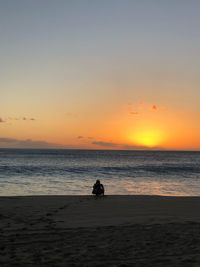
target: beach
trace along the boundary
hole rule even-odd
[[[200,197],[130,196],[107,196],[98,198],[91,196],[25,196],[21,197],[0,197],[0,266],[142,266],[196,266],[200,266],[200,216],[199,212],[200,202]]]

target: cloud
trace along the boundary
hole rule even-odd
[[[0,116],[0,123],[4,123],[5,122]]]
[[[31,118],[23,117],[22,120],[27,121],[35,121],[36,119],[35,118]]]
[[[26,121],[35,121],[36,119],[32,117],[31,118],[25,117],[20,118],[14,117],[8,117],[8,120],[14,121],[13,120],[17,121],[21,120]]]
[[[122,149],[129,150],[147,150],[152,149],[146,146],[136,145],[123,144],[122,146],[121,144]]]
[[[141,102],[137,103],[134,104],[128,103],[128,110],[129,114],[134,115],[142,114],[148,112],[149,110],[154,111],[154,112],[158,110],[159,108],[157,104],[153,104]]]
[[[20,120],[20,118],[16,118],[15,116],[15,118],[11,117],[8,117],[8,120]]]
[[[121,150],[147,150],[152,149],[150,150],[157,149],[162,149],[158,147],[154,148],[150,148],[146,146],[144,146],[133,144],[134,145],[124,144],[117,143],[102,141],[93,141],[92,144],[95,145],[106,148],[113,148]]]
[[[22,140],[13,138],[9,138],[1,137],[0,140],[0,147],[6,148],[63,148],[63,146],[62,145],[50,143],[46,141],[40,140],[34,140],[28,139]]]
[[[119,146],[119,144],[114,143],[110,142],[98,141],[93,141],[92,144],[100,146],[114,148]]]
[[[0,144],[1,142],[6,143],[12,143],[16,141],[16,139],[8,138],[0,138]]]
[[[128,111],[130,115],[138,115],[140,112],[139,113],[140,107],[137,103],[137,105],[134,105],[130,103],[128,103]]]
[[[80,135],[76,138],[81,139],[83,139],[85,137]]]
[[[130,114],[133,115],[138,115],[140,113],[138,112],[131,111]]]
[[[155,111],[159,108],[155,105],[153,105],[151,109]]]

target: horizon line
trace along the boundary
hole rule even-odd
[[[154,152],[152,151],[159,152],[200,152],[200,149],[195,150],[189,149],[107,149],[89,148],[47,148],[43,147],[39,148],[34,148],[28,147],[24,148],[20,147],[16,148],[6,147],[0,147],[0,150],[78,150],[95,151],[133,151]]]

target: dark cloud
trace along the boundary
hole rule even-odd
[[[150,148],[146,146],[136,145],[132,145],[125,144],[121,145],[122,149],[129,150],[143,150],[150,149]]]
[[[16,142],[16,139],[8,138],[0,138],[0,143],[12,143]]]
[[[115,148],[123,150],[141,150],[158,149],[162,149],[158,147],[154,148],[150,148],[146,146],[137,145],[133,144],[135,145],[123,144],[110,142],[100,141],[93,141],[92,144],[95,145],[107,148]]]
[[[8,120],[17,120],[30,121],[35,121],[36,119],[32,117],[30,118],[25,117],[19,118],[18,118],[14,117],[16,118],[10,117],[9,116]]]
[[[49,143],[45,141],[41,140],[35,140],[27,139],[23,140],[12,138],[0,138],[0,147],[17,148],[62,148],[63,146],[57,144]]]
[[[152,110],[156,111],[158,108],[156,105],[153,105],[152,108]]]
[[[110,142],[98,141],[93,141],[92,144],[100,146],[114,148],[120,146],[118,144]]]
[[[0,123],[4,123],[5,122],[0,116]]]

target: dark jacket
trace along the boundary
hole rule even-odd
[[[95,183],[93,186],[93,189],[92,194],[100,195],[104,195],[104,188],[103,184],[99,183]]]

